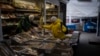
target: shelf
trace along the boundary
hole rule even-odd
[[[1,25],[4,26],[17,26],[19,24],[17,23],[13,23],[11,24]]]
[[[14,9],[2,9],[1,7],[1,14],[2,12],[5,13],[10,12],[14,12],[16,10]]]
[[[10,2],[6,1],[0,1],[0,5],[1,3],[6,4],[10,4]]]
[[[17,26],[17,24],[13,25],[2,25],[2,27],[10,27]]]
[[[24,9],[16,9],[16,12],[20,12],[21,14],[21,12],[28,13],[39,13],[41,12],[36,10],[32,9],[34,10],[30,9],[32,10]]]
[[[48,22],[50,22],[50,20],[45,20]]]
[[[1,12],[18,12],[23,13],[21,12],[26,13],[40,13],[40,11],[34,10],[21,9],[2,9],[1,7]]]
[[[33,15],[37,16],[37,17],[35,17],[37,19],[38,18],[38,16],[41,16],[41,9],[37,8],[40,7],[40,5],[36,5],[37,7],[35,8],[31,4],[29,4],[30,7],[32,6],[33,9],[30,8],[30,9],[29,8],[16,8],[17,7],[12,4],[13,1],[8,0],[4,1],[3,0],[2,1],[0,0],[0,5],[3,5],[0,7],[0,10],[1,10],[1,16],[2,16],[2,18],[0,18],[2,21],[1,23],[2,23],[2,29],[4,34],[8,34],[9,36],[11,36],[10,34],[15,34],[13,32],[16,31],[18,25],[19,25],[19,22],[25,15],[30,15],[30,14],[33,14]],[[39,24],[39,20],[34,21],[37,22]],[[27,6],[24,6],[24,7],[27,7]],[[15,16],[14,18],[13,16]],[[20,3],[19,4],[20,5]],[[22,6],[23,7],[23,5]],[[39,18],[41,18],[39,17]],[[28,4],[27,4],[28,5]],[[6,36],[6,35],[5,35]]]
[[[0,18],[3,20],[21,20],[18,18]]]
[[[51,20],[46,20],[46,22],[51,22]]]
[[[57,12],[59,11],[51,10],[47,10],[47,12]]]
[[[15,8],[10,4],[3,4],[1,1],[0,6],[1,12],[6,12],[7,11],[8,12],[15,11]]]
[[[51,24],[51,22],[46,22],[47,24]]]
[[[58,10],[56,9],[48,9],[45,11],[52,12],[58,12]]]
[[[48,16],[59,16],[56,14],[52,14],[50,15],[45,15]]]

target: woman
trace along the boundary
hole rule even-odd
[[[51,24],[49,25],[43,25],[43,29],[44,28],[51,30],[51,31],[53,35],[56,39],[62,39],[62,40],[66,38],[65,34],[64,33],[67,29],[66,28],[63,24],[61,28],[61,23],[62,21],[58,18],[54,16],[52,16],[51,19]]]

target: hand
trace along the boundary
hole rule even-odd
[[[38,30],[39,28],[40,30],[44,27],[42,26],[38,26]]]

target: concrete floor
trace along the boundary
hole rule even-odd
[[[89,41],[92,40],[94,41],[96,38],[98,38],[99,41],[100,39],[100,38],[95,36],[97,35],[94,33],[81,33],[80,38],[80,42],[78,48],[76,49],[75,56],[100,56],[100,45],[95,45],[89,44]]]

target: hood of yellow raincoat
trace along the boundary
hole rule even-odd
[[[56,21],[51,24],[56,24],[62,22],[59,18],[57,19],[56,20]]]

